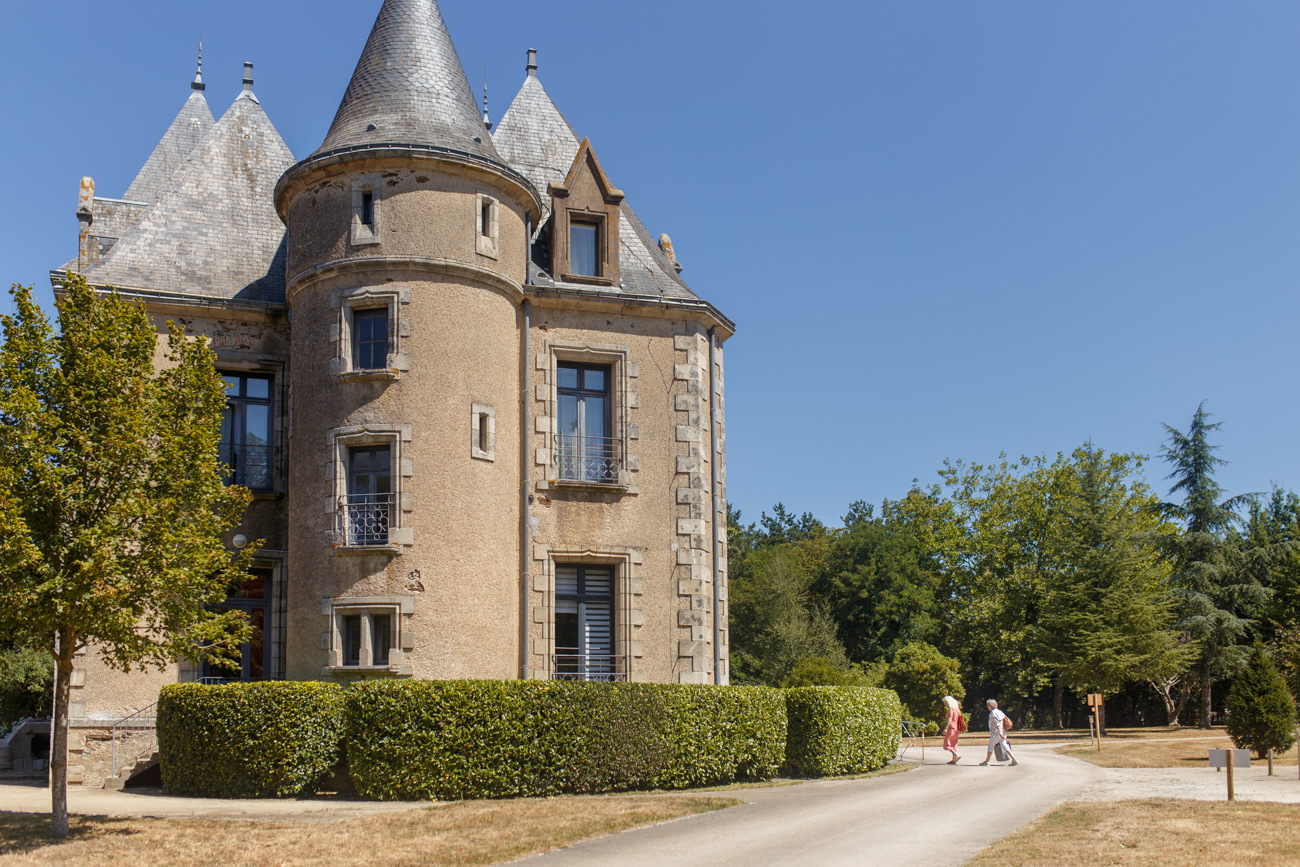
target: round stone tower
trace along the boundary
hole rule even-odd
[[[524,368],[521,315],[530,233],[542,210],[536,190],[497,155],[435,0],[385,0],[324,144],[282,176],[275,193],[276,208],[287,226],[286,284],[292,331],[289,432],[288,678],[301,679],[392,674],[428,678],[512,678],[520,676],[521,387]]]

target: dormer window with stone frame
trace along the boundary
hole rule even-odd
[[[552,272],[559,281],[604,286],[619,286],[619,241],[620,207],[625,194],[613,186],[601,168],[589,141],[584,139],[564,183],[551,183],[548,189],[553,201],[551,244],[553,255]]]

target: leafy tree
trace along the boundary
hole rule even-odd
[[[811,578],[789,545],[761,549],[750,555],[747,570],[739,579],[732,577],[730,590],[731,656],[733,675],[736,682],[778,686],[801,660],[811,657],[821,658],[838,669],[848,671],[849,664],[835,631],[835,624],[811,595]]]
[[[1248,559],[1248,567],[1254,569],[1257,578],[1270,592],[1270,598],[1255,631],[1258,637],[1267,643],[1274,642],[1280,633],[1295,625],[1300,625],[1300,495],[1274,486],[1267,498],[1252,498],[1240,543],[1243,550],[1254,555]]]
[[[1258,758],[1264,758],[1270,749],[1280,752],[1288,750],[1295,741],[1296,710],[1292,697],[1280,675],[1260,644],[1254,647],[1247,664],[1234,679],[1228,695],[1227,703],[1229,711],[1227,726],[1228,733],[1237,747],[1254,751]]]
[[[1211,691],[1213,679],[1233,674],[1246,658],[1248,630],[1268,599],[1267,591],[1247,566],[1247,559],[1231,531],[1239,520],[1238,509],[1250,498],[1242,496],[1221,500],[1222,490],[1212,477],[1216,467],[1225,462],[1213,454],[1218,448],[1210,444],[1209,435],[1221,426],[1211,422],[1202,402],[1198,408],[1186,433],[1164,424],[1169,439],[1161,455],[1174,468],[1167,478],[1175,480],[1169,494],[1183,493],[1182,503],[1161,503],[1163,514],[1183,525],[1182,531],[1165,536],[1164,549],[1173,567],[1172,581],[1180,600],[1178,625],[1199,648],[1194,670],[1201,694],[1201,728],[1211,725]]]
[[[860,661],[887,659],[897,646],[912,640],[934,642],[941,631],[939,595],[941,591],[940,576],[905,523],[874,518],[871,506],[858,502],[851,505],[844,529],[832,533],[824,571],[814,587],[826,599],[850,658]]]
[[[1130,480],[1142,461],[1134,455],[1110,454],[1087,444],[1074,452],[1068,467],[1069,483],[1061,487],[1059,538],[1063,539],[1059,571],[1047,585],[1038,620],[1031,626],[1035,658],[1054,676],[1054,716],[1058,728],[1062,722],[1062,702],[1065,691],[1115,693],[1131,682],[1158,680],[1183,671],[1194,650],[1173,626],[1175,599],[1167,583],[1168,569],[1159,559],[1153,543],[1162,523],[1153,513],[1154,497],[1142,482]]]
[[[885,673],[884,685],[897,692],[910,718],[926,722],[927,726],[940,727],[946,722],[946,709],[942,703],[943,695],[952,695],[960,701],[965,695],[957,660],[945,656],[934,646],[921,642],[909,642],[898,649]]]
[[[49,715],[51,708],[53,677],[53,666],[48,654],[31,648],[13,648],[0,651],[0,734],[22,718]]]
[[[68,699],[74,654],[92,644],[106,663],[127,671],[136,666],[161,665],[182,655],[198,660],[229,656],[250,630],[241,612],[210,610],[245,569],[254,545],[232,560],[220,536],[236,524],[248,500],[247,490],[225,487],[217,447],[226,394],[206,342],[189,339],[172,325],[164,370],[155,372],[156,333],[144,308],[115,294],[98,295],[77,275],[63,285],[57,334],[34,300],[30,288],[13,288],[15,313],[2,317],[3,345],[0,349],[0,632],[19,644],[43,649],[57,668],[51,766],[54,834],[63,838],[68,832],[66,795]]]

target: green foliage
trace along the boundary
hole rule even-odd
[[[1030,627],[1034,655],[1060,686],[1084,694],[1094,692],[1115,693],[1131,682],[1158,681],[1184,671],[1195,650],[1173,626],[1176,599],[1167,583],[1168,572],[1153,544],[1156,537],[1151,517],[1156,502],[1144,485],[1128,483],[1134,458],[1123,455],[1108,455],[1087,444],[1074,453],[1072,483],[1063,489],[1059,512],[1063,525],[1062,568],[1045,592],[1037,622]]]
[[[111,667],[160,666],[183,655],[195,661],[230,657],[251,630],[243,612],[216,610],[230,584],[246,570],[257,545],[231,557],[221,537],[238,522],[250,497],[244,488],[226,487],[217,449],[227,396],[206,341],[188,338],[171,324],[161,372],[154,368],[158,336],[144,305],[127,301],[115,292],[98,294],[75,274],[61,286],[58,333],[34,300],[31,288],[13,287],[14,313],[0,318],[4,341],[0,349],[0,634],[15,643],[48,651],[57,671],[51,751],[58,757],[66,748],[68,699],[73,655],[93,643],[100,658]],[[67,837],[66,763],[58,758],[50,765],[54,836]]]
[[[799,661],[782,682],[781,687],[788,688],[811,686],[879,686],[884,673],[873,668],[868,672],[858,665],[837,666],[829,660],[819,657],[808,657]]]
[[[1221,425],[1207,421],[1210,416],[1200,405],[1186,434],[1165,424],[1168,442],[1161,456],[1174,468],[1168,477],[1174,481],[1170,494],[1182,493],[1182,502],[1161,504],[1166,516],[1183,524],[1182,530],[1165,536],[1164,550],[1173,568],[1172,582],[1179,597],[1178,625],[1199,648],[1194,670],[1201,689],[1201,724],[1208,729],[1210,722],[1212,680],[1233,674],[1247,658],[1249,630],[1266,603],[1269,595],[1252,563],[1262,553],[1253,549],[1245,550],[1237,537],[1230,532],[1239,522],[1238,510],[1247,498],[1239,497],[1221,500],[1222,489],[1213,478],[1214,468],[1224,461],[1216,456],[1208,436]]]
[[[863,773],[882,767],[897,755],[900,740],[902,708],[897,695],[890,690],[856,687],[813,686],[786,690],[785,695],[789,729],[787,741],[785,771],[795,776],[829,776]]]
[[[260,682],[219,685],[177,684],[164,686],[159,697],[157,726],[163,786],[172,793],[213,797],[293,797],[312,792],[328,777],[340,758],[344,731],[343,689],[335,684],[308,682]]]
[[[943,695],[952,695],[960,701],[965,695],[965,688],[961,680],[958,661],[945,656],[934,646],[920,642],[911,642],[899,648],[889,666],[884,678],[885,686],[896,693],[908,718],[925,722],[928,728],[940,728],[946,723],[947,711],[942,702]]]
[[[586,793],[651,788],[679,788],[772,777],[783,759],[785,717],[782,693],[764,688],[582,683],[555,681],[373,681],[353,685],[347,692],[347,753],[350,772],[359,793],[377,799],[457,799]]]
[[[53,672],[53,663],[48,653],[28,648],[17,648],[0,651],[0,734],[19,720],[28,717],[49,716],[51,711]]]
[[[835,625],[825,610],[813,598],[812,581],[798,548],[787,545],[759,548],[748,555],[745,573],[730,577],[730,614],[732,631],[731,656],[734,680],[739,683],[754,683],[774,686],[782,683],[799,661],[811,657],[820,657],[842,671],[848,668],[848,660],[837,637]]]
[[[1264,758],[1270,749],[1280,752],[1288,750],[1295,741],[1296,709],[1291,695],[1283,679],[1260,645],[1256,645],[1247,664],[1233,680],[1227,699],[1228,713],[1227,731],[1237,747],[1254,751],[1258,758]]]

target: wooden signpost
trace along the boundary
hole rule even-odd
[[[1095,734],[1096,751],[1101,752],[1101,741],[1102,727],[1101,712],[1104,705],[1103,693],[1089,693],[1087,697],[1087,705],[1091,709],[1089,721],[1091,738]]]
[[[1210,749],[1209,754],[1209,767],[1220,769],[1226,768],[1227,776],[1227,800],[1231,801],[1235,800],[1233,768],[1238,767],[1251,768],[1249,749]]]

